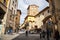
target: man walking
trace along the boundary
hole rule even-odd
[[[40,40],[41,38],[42,30],[40,28]]]
[[[28,31],[26,29],[26,36],[28,36]]]
[[[49,34],[50,36],[49,32],[49,29],[47,29],[47,40],[49,40]]]

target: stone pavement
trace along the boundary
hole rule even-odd
[[[38,34],[30,34],[27,36],[24,34],[22,34],[18,36],[17,37],[12,39],[13,40],[47,40],[47,37],[43,38],[40,39],[40,35]],[[56,40],[51,37],[49,39],[50,40]],[[59,38],[59,40],[60,40],[60,39]]]
[[[47,38],[42,38],[40,39],[40,38],[39,34],[30,34],[27,36],[24,34],[19,34],[21,33],[17,34],[16,33],[12,35],[10,35],[6,34],[8,35],[3,35],[2,38],[2,40],[42,40],[47,40]],[[50,40],[53,40],[53,38],[50,38]]]
[[[29,34],[29,36],[25,36],[25,34],[22,34],[17,37],[11,40],[40,40],[39,36],[34,35],[36,34],[33,35]]]
[[[1,40],[10,40],[18,36],[19,35],[21,34],[13,33],[12,35],[10,34],[11,35],[7,34],[1,36]]]
[[[11,40],[43,40],[47,40],[47,38],[42,38],[40,39],[40,38],[39,34],[30,34],[27,36],[24,35],[26,34],[22,34],[13,39]],[[51,37],[50,40],[53,40]]]

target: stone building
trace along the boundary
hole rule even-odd
[[[4,26],[4,29],[6,34],[9,30],[10,27],[12,27],[12,30],[15,30],[15,20],[14,20],[15,18],[14,17],[16,16],[16,13],[17,13],[17,6],[18,6],[18,1],[17,0],[1,0],[3,4],[4,3],[3,6],[0,6],[3,7],[4,10],[5,10],[6,14],[4,15],[4,19],[3,19],[3,26]],[[4,6],[5,6],[5,9]],[[6,5],[6,6],[5,5]]]
[[[0,11],[1,15],[0,13],[1,17],[0,15],[2,22],[1,26],[2,24],[2,33],[4,34],[6,26],[6,24],[10,24],[9,23],[9,21],[8,21],[10,18],[11,11],[12,10],[8,9],[9,1],[7,0],[0,0]],[[8,14],[8,16],[6,15]],[[10,13],[8,13],[8,12],[9,12]],[[7,22],[8,23],[6,23],[6,22]],[[9,25],[7,25],[7,26],[8,26]]]
[[[18,4],[18,0],[10,0],[9,7],[9,8],[12,12],[10,16],[10,18],[9,23],[10,21],[9,27],[12,27],[13,29],[13,33],[15,30],[15,17],[17,13]]]
[[[38,9],[39,7],[37,5],[33,4],[31,5],[29,5],[27,9],[28,13],[28,15],[35,16],[37,13],[38,15]]]
[[[3,23],[2,21],[4,18],[5,13],[6,15],[6,9],[7,11],[6,4],[5,6],[3,0],[0,0],[0,25],[4,24]],[[3,27],[0,26],[0,35],[1,35]]]
[[[49,2],[50,12],[51,13],[53,17],[52,18],[54,25],[56,25],[56,27],[58,30],[60,34],[60,0],[47,0],[45,1]]]
[[[31,5],[29,5],[27,9],[27,15],[25,19],[26,20],[26,24],[25,25],[29,27],[27,27],[29,30],[33,28],[34,26],[35,15],[38,14],[38,9],[39,7],[37,5],[33,4]]]
[[[35,17],[30,15],[27,15],[25,18],[25,26],[28,26],[25,28],[28,28],[29,30],[35,27],[34,26]]]
[[[39,28],[44,29],[45,27],[44,22],[47,18],[47,17],[51,15],[49,11],[49,7],[48,6],[41,11],[35,16],[35,26],[36,24],[39,30]],[[45,20],[45,18],[46,18],[46,19]],[[43,22],[43,20],[44,20],[44,21]]]
[[[19,26],[20,24],[20,20],[21,10],[17,10],[17,13],[15,17],[15,27],[18,33]]]

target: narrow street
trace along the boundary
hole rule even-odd
[[[60,40],[60,0],[0,0],[0,40]]]
[[[30,34],[27,36],[24,35],[26,34],[22,34],[17,37],[11,40],[40,40],[39,35],[37,34]]]
[[[30,34],[27,36],[24,35],[26,34],[22,34],[17,37],[11,40],[46,40],[48,39],[46,37],[45,39],[43,38],[40,39],[40,38],[39,34]],[[52,40],[51,37],[50,40]]]

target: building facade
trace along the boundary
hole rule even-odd
[[[10,16],[11,20],[10,18],[10,27],[14,28],[13,29],[14,32],[15,30],[15,17],[17,13],[18,1],[19,0],[10,0],[9,7],[10,10],[12,10],[12,12]]]
[[[60,13],[59,9],[60,11],[60,7],[59,3],[60,5],[60,0],[45,0],[49,2],[50,11],[52,12],[49,12],[53,15],[52,19],[55,26],[56,25],[59,32],[60,34],[60,24],[59,26],[60,22]]]
[[[4,3],[6,1],[7,3],[6,4],[7,10],[6,8],[6,13],[4,17],[3,24],[5,28],[5,35],[9,30],[11,27],[12,31],[15,30],[15,18],[14,18],[16,15],[17,11],[18,1],[17,0],[4,0]]]
[[[1,35],[3,28],[2,26],[3,26],[3,21],[2,20],[4,19],[4,16],[6,14],[6,10],[7,8],[6,8],[6,5],[5,6],[3,0],[0,0],[0,35]],[[4,8],[5,8],[5,9]],[[1,25],[2,25],[2,26]]]
[[[17,13],[15,17],[15,24],[16,32],[20,31],[19,30],[20,20],[21,10],[17,10]]]
[[[25,19],[25,26],[28,26],[25,28],[28,28],[30,30],[35,27],[34,26],[35,17],[30,15],[27,15]]]
[[[28,9],[27,7],[28,13],[28,15],[35,16],[37,13],[38,15],[38,9],[39,7],[37,5],[33,4],[31,5],[29,5]]]
[[[0,17],[4,19],[2,19],[2,26],[4,26],[2,27],[2,32],[4,34],[5,31],[5,28],[6,28],[6,22],[8,27],[9,22],[8,20],[10,19],[11,10],[10,9],[8,9],[8,5],[9,5],[9,0],[0,0],[0,9],[2,9],[2,10],[0,10],[1,16]],[[8,14],[8,17],[7,14]],[[10,12],[8,13],[8,12]],[[3,14],[3,13],[5,13]],[[4,16],[3,15],[4,15]]]
[[[35,25],[36,25],[38,29],[44,29],[45,27],[43,20],[45,20],[45,17],[47,20],[46,16],[47,17],[51,15],[49,12],[49,7],[44,8],[42,11],[40,11],[35,17]]]
[[[34,27],[35,15],[38,14],[38,8],[40,8],[36,5],[34,4],[30,5],[29,5],[27,9],[27,15],[25,19],[26,23],[25,25],[29,27],[27,27],[30,31],[30,29],[34,28]]]

